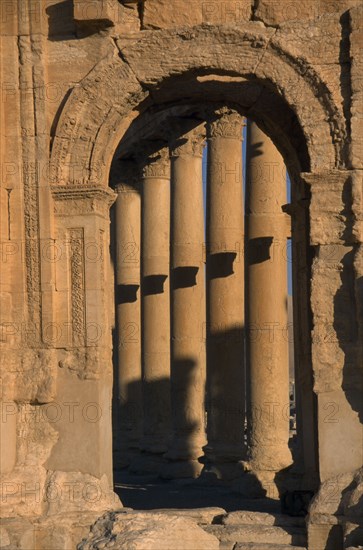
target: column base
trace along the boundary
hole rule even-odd
[[[292,452],[288,446],[288,441],[280,444],[274,445],[273,444],[265,445],[259,444],[250,448],[248,455],[248,459],[249,469],[252,471],[270,471],[279,472],[291,467],[293,464]]]
[[[162,454],[154,454],[146,452],[142,452],[140,455],[134,458],[129,467],[129,472],[139,475],[154,474],[158,475],[160,471],[167,463]]]
[[[180,460],[175,462],[169,461],[166,465],[161,467],[159,477],[166,480],[174,479],[189,478],[198,478],[204,466],[196,460]]]
[[[279,490],[275,481],[276,473],[272,471],[247,471],[240,478],[233,483],[232,487],[232,491],[241,495],[245,498],[252,499],[264,498],[279,499]]]

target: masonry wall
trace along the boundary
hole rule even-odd
[[[240,1],[154,0],[136,1],[98,0],[2,0],[1,5],[1,126],[0,130],[1,196],[1,283],[0,342],[2,355],[0,378],[1,418],[1,483],[3,515],[32,517],[56,511],[83,509],[88,486],[95,487],[101,496],[86,505],[97,512],[119,504],[112,491],[111,436],[110,406],[112,387],[113,270],[109,254],[109,209],[116,196],[105,186],[112,157],[110,144],[137,114],[137,109],[128,111],[121,98],[126,88],[134,104],[153,104],[154,97],[172,99],[173,89],[162,92],[171,75],[189,73],[193,57],[204,72],[215,60],[223,66],[225,53],[239,34],[251,42],[250,68],[238,73],[238,65],[229,52],[226,58],[233,68],[221,76],[216,68],[211,71],[213,81],[231,77],[261,81],[269,69],[281,86],[270,83],[270,90],[285,99],[295,97],[290,103],[299,123],[304,115],[320,129],[304,128],[306,143],[299,143],[289,116],[281,123],[301,159],[303,145],[310,151],[311,171],[305,165],[303,177],[312,190],[310,242],[315,251],[312,280],[314,390],[319,402],[319,463],[322,482],[361,468],[361,400],[363,315],[362,310],[362,171],[363,167],[362,120],[362,13],[359,0]],[[321,82],[314,93],[327,98],[326,121],[315,119],[317,111],[309,104],[298,112],[300,86],[273,67],[264,68],[265,52],[270,46],[283,62],[293,59],[303,83],[311,84],[317,74]],[[89,161],[99,135],[95,131],[99,117],[105,119],[114,104],[119,118],[104,139],[104,163],[97,172]],[[336,164],[314,166],[314,158],[326,159],[336,150]],[[70,135],[75,135],[70,157],[59,154]],[[123,62],[119,89],[114,81],[113,63]],[[51,504],[47,490],[61,486],[61,497]],[[93,102],[94,107],[81,122],[77,118],[79,111]],[[71,502],[65,489],[71,484],[78,492]],[[253,110],[253,92],[242,100]],[[99,80],[106,97],[95,94]],[[56,166],[50,164],[51,153],[56,149]],[[73,111],[69,106],[78,97],[82,99]],[[262,51],[257,63],[253,63],[255,50]],[[68,181],[58,181],[59,173],[67,174]],[[189,57],[182,58],[184,43]],[[76,187],[86,181],[86,191]],[[177,42],[175,53],[167,48]],[[267,119],[274,121],[266,106]],[[106,69],[97,73],[103,62]]]

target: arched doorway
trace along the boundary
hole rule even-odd
[[[53,144],[52,161],[55,200],[59,201],[65,186],[69,197],[74,193],[96,193],[99,198],[107,187],[109,170],[117,146],[134,120],[149,109],[157,115],[166,105],[202,101],[237,104],[247,116],[252,117],[273,141],[283,156],[292,179],[304,180],[311,190],[312,197],[309,215],[311,244],[315,247],[319,268],[314,275],[316,282],[325,268],[324,246],[335,246],[338,238],[335,234],[328,236],[322,231],[317,211],[325,210],[319,202],[319,194],[322,187],[333,194],[343,188],[350,175],[345,169],[344,126],[340,111],[334,102],[327,86],[309,63],[294,56],[287,45],[274,39],[269,30],[247,24],[245,29],[224,30],[205,27],[197,31],[170,33],[166,31],[158,33],[158,44],[152,45],[143,39],[122,49],[123,60],[116,55],[101,62],[71,95],[60,119]],[[331,382],[325,387],[317,385],[319,426],[319,443],[326,446],[327,441],[342,436],[349,414],[340,424],[331,424],[328,431],[322,424],[329,401],[328,393],[334,391],[335,398],[344,406],[344,392]],[[325,306],[313,297],[314,325],[323,327],[326,314],[334,300],[335,292],[333,288]],[[337,462],[324,453],[324,460],[319,454],[320,479],[326,479],[337,471]],[[326,359],[319,357],[319,340],[313,342],[313,368],[318,377]],[[352,441],[349,461],[345,456],[345,468],[352,470],[358,464]],[[100,291],[98,308],[109,316],[109,303]],[[94,219],[95,211],[85,211],[79,223]],[[166,61],[160,59],[160,50],[173,53]],[[73,173],[72,166],[81,162],[81,174]],[[60,212],[57,223],[61,225],[65,223]],[[102,453],[98,441],[95,453]],[[110,325],[108,321],[105,326],[108,335]],[[109,337],[104,347],[111,346]]]

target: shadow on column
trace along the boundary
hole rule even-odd
[[[181,288],[186,288],[194,286],[197,284],[196,277],[198,273],[199,267],[193,266],[184,266],[182,267],[177,267],[171,270],[171,290],[175,290]]]
[[[250,239],[248,239],[247,246],[247,254],[248,264],[251,265],[259,264],[272,259],[271,247],[273,243],[273,239],[272,235],[267,237],[261,237]]]
[[[128,303],[133,303],[137,301],[137,292],[140,288],[139,285],[117,285],[116,288],[115,295],[116,305]]]
[[[142,292],[143,296],[153,295],[158,294],[162,294],[164,291],[164,284],[167,278],[167,275],[163,275],[151,275],[143,277],[142,282]]]
[[[207,259],[208,272],[211,279],[222,278],[228,277],[234,273],[233,268],[233,264],[237,256],[237,252],[219,252],[221,253],[210,254]]]

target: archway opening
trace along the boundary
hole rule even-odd
[[[249,141],[244,121],[247,115],[250,124],[270,142],[264,131],[276,136],[279,132],[269,117],[253,116],[231,101],[227,107],[211,101],[207,105],[198,103],[155,106],[136,118],[117,148],[111,170],[110,184],[118,191],[113,229],[116,276],[116,306],[118,317],[115,341],[114,464],[123,503],[136,487],[152,487],[154,478],[193,480],[193,488],[215,483],[237,488],[237,493],[244,496],[259,496],[273,500],[290,488],[314,490],[317,478],[316,448],[314,444],[316,429],[310,351],[309,277],[311,261],[309,254],[307,212],[310,193],[299,177],[302,161],[307,169],[308,159],[304,146],[297,151],[285,138],[280,139],[273,153],[281,158],[281,166],[266,156],[254,177],[254,187],[281,182],[280,199],[272,192],[272,211],[256,213],[263,216],[279,218],[280,234],[270,235],[275,225],[263,227],[261,235],[253,238],[253,251],[246,235],[246,223],[253,224],[243,203],[246,192]],[[261,311],[271,310],[258,324],[250,319],[260,306],[255,304],[248,314],[249,290],[257,277],[252,270],[248,276],[248,264],[260,267],[266,260],[280,269],[275,274],[267,269],[254,290],[255,300],[264,292],[263,279],[269,287],[269,273],[279,280],[280,296],[284,293],[284,311],[275,318],[273,298]],[[270,431],[280,423],[286,439],[279,468],[265,463],[263,437],[258,432],[265,421],[266,413],[269,418],[265,431],[274,447]],[[199,336],[195,356],[188,355],[188,344],[183,351],[183,341],[194,340],[188,325],[193,324]],[[268,380],[269,354],[276,355],[273,362],[281,375],[274,373],[275,389]],[[271,399],[262,392],[259,404],[251,403],[251,387],[269,390]],[[241,225],[230,227],[229,220],[236,208]],[[285,400],[274,400],[281,384],[287,388]],[[228,284],[244,264],[234,287]],[[227,208],[218,213],[218,206],[229,200]],[[251,449],[257,447],[253,471]],[[158,507],[154,496],[146,507]],[[206,350],[206,360],[201,360],[203,346]],[[232,318],[236,308],[241,317]],[[174,507],[167,490],[167,502]],[[261,203],[261,196],[250,199]],[[234,427],[220,444],[233,423]],[[198,234],[188,229],[197,227]],[[232,506],[241,507],[232,499]],[[190,202],[184,188],[188,187]],[[237,193],[231,201],[230,192]],[[217,503],[212,497],[209,505]],[[221,322],[221,309],[225,315]]]

